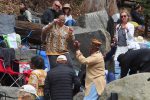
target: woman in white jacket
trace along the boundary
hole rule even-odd
[[[120,68],[118,60],[117,62],[117,57],[121,54],[127,52],[130,46],[130,42],[131,44],[134,40],[134,25],[133,25],[130,23],[129,22],[130,16],[127,10],[128,9],[122,9],[120,12],[120,19],[121,17],[120,22],[116,27],[116,33],[114,38],[117,45],[117,48],[114,59],[115,67],[115,77],[116,79],[120,78],[120,72],[121,74],[120,70],[121,72]]]

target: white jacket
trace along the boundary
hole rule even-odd
[[[126,37],[127,46],[131,45],[129,44],[133,42],[134,42],[134,25],[128,22],[127,25],[127,29],[125,29]],[[119,23],[116,27],[116,34],[115,36],[117,39],[118,42],[118,31],[120,30],[121,26]]]

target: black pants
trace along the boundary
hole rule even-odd
[[[56,67],[57,65],[56,60],[59,55],[48,55],[48,58],[50,63],[50,67],[51,69]],[[73,67],[73,62],[71,58],[70,53],[66,53],[64,54],[67,58],[68,64],[71,66],[69,67]]]

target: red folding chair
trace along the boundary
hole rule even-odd
[[[18,78],[15,82],[17,82],[17,81],[22,79],[23,80],[23,84],[27,84],[28,82],[29,77],[32,71],[33,70],[29,68],[31,67],[27,67],[26,64],[27,64],[28,66],[29,62],[25,62],[15,61],[13,62],[16,63],[19,69],[19,72],[20,74]],[[12,67],[17,67],[14,65],[12,65]],[[13,82],[12,86],[14,84]]]
[[[5,66],[4,61],[3,59],[0,59],[0,72],[3,73],[2,78],[1,76],[0,82],[2,82],[2,80],[7,73],[13,81],[14,81],[12,85],[10,87],[14,84],[16,84],[19,88],[20,86],[17,82],[13,76],[17,76],[21,74],[21,73],[13,71],[11,67],[12,66],[6,66],[8,67]]]

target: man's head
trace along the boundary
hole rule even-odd
[[[58,24],[59,26],[63,26],[65,22],[65,18],[64,14],[60,14],[58,18]]]
[[[57,12],[59,12],[60,9],[61,11],[62,7],[62,6],[59,0],[55,0],[53,3],[52,8],[53,9]]]
[[[62,64],[66,64],[67,63],[67,59],[65,55],[59,55],[56,60],[58,64],[59,63]]]
[[[99,50],[100,47],[102,43],[97,39],[95,38],[93,38],[91,42],[90,52],[91,54]]]

